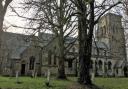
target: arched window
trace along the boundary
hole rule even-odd
[[[76,50],[74,46],[72,49],[72,52],[75,52]]]
[[[104,34],[104,31],[102,26],[101,28],[101,36],[105,35]]]
[[[72,68],[72,62],[74,61],[70,60],[68,62],[68,68]]]
[[[101,60],[100,59],[98,63],[99,65],[99,69],[102,70],[102,64],[103,64]]]
[[[98,66],[98,61],[95,61],[95,68],[97,68],[98,70],[99,64]]]
[[[29,69],[32,70],[34,69],[35,59],[34,55],[33,57],[32,55],[29,60]]]
[[[94,64],[95,62],[95,75],[99,74],[98,73],[98,62],[95,60]]]
[[[109,60],[108,65],[108,70],[112,70],[111,69],[112,64]]]
[[[57,62],[56,57],[56,55],[54,55],[54,65],[58,64],[55,62]]]
[[[90,63],[90,67],[92,70],[93,66],[93,61],[91,59]]]
[[[104,25],[103,27],[103,35],[104,37],[106,33],[106,29]]]
[[[51,64],[52,54],[50,49],[48,52],[48,65],[51,65],[52,63]]]

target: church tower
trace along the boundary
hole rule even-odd
[[[110,53],[109,53],[112,58],[112,59],[117,60],[126,60],[126,54],[125,41],[124,30],[122,26],[121,20],[122,16],[110,13],[108,13],[102,17],[99,21],[98,25],[98,29],[96,35],[98,41],[103,42],[108,46],[108,49]]]

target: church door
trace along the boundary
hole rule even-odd
[[[25,75],[25,64],[21,64],[21,75]]]

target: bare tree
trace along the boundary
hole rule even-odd
[[[70,36],[74,36],[76,33],[77,25],[76,21],[77,21],[76,17],[73,15],[75,14],[74,12],[75,8],[71,2],[67,0],[61,0],[60,2],[56,0],[26,0],[21,4],[25,7],[21,7],[24,8],[28,12],[32,10],[33,10],[30,17],[22,16],[16,12],[17,11],[13,8],[12,8],[15,13],[20,17],[27,19],[29,22],[30,28],[28,29],[32,29],[36,32],[43,32],[47,31],[53,34],[54,35],[52,41],[54,38],[57,39],[57,49],[58,51],[56,55],[57,55],[58,59],[58,70],[57,77],[61,79],[65,79],[66,78],[65,71],[65,66],[64,64],[65,60],[65,56],[67,53],[67,51],[75,41],[73,43],[72,41],[70,45],[65,45],[66,41],[66,39]],[[24,26],[23,28],[25,28]],[[75,17],[72,17],[73,16]]]
[[[0,31],[2,31],[4,18],[7,10],[8,5],[13,1],[11,0],[0,0]]]
[[[79,40],[79,67],[80,65],[79,74],[79,82],[83,84],[91,84],[90,76],[89,71],[91,57],[92,39],[93,33],[93,29],[95,25],[104,14],[115,6],[119,4],[120,2],[110,4],[106,3],[109,0],[104,0],[100,3],[99,3],[94,0],[61,0],[58,6],[58,2],[55,0],[28,0],[24,5],[25,5],[24,9],[26,9],[26,8],[31,11],[33,9],[34,9],[34,13],[32,16],[32,18],[28,17],[26,17],[20,16],[18,13],[18,16],[25,18],[26,18],[31,21],[30,22],[31,27],[37,27],[33,29],[36,30],[47,30],[51,32],[58,38],[58,43],[57,41],[58,47],[58,54],[59,59],[58,72],[58,78],[62,78],[60,79],[66,78],[65,74],[64,63],[64,52],[65,48],[64,43],[65,42],[64,40],[67,36],[72,33],[75,27],[74,25],[73,28],[71,23],[75,22],[70,18],[76,14],[77,14],[78,18],[78,22]],[[77,8],[76,13],[73,13],[74,9],[75,9]],[[66,35],[66,34],[69,29],[70,29],[70,30],[69,34]],[[75,8],[73,8],[72,2],[75,6]],[[70,28],[71,26],[72,27],[72,29]]]
[[[127,0],[123,0],[123,7],[125,11],[126,12],[124,13],[128,15],[128,1]]]
[[[13,0],[0,0],[0,58],[2,62],[3,59],[1,55],[5,53],[5,50],[4,52],[1,46],[2,46],[2,38],[1,34],[2,36],[3,26],[4,18],[7,11],[8,4],[9,5],[12,1]],[[0,72],[1,73],[2,73],[1,69]]]
[[[79,83],[84,84],[92,84],[90,77],[89,71],[90,72],[91,56],[92,40],[93,35],[94,27],[98,22],[99,20],[104,14],[115,6],[119,4],[120,2],[110,4],[106,3],[109,0],[103,0],[101,4],[98,1],[98,3],[94,0],[71,0],[75,5],[77,7],[78,17],[79,22],[78,20],[79,39],[79,67],[80,65],[79,72]]]

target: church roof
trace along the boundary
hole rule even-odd
[[[103,42],[97,41],[94,42],[93,40],[92,46],[96,48],[98,47],[99,48],[108,50],[108,46]]]
[[[26,40],[28,36],[29,35],[24,35],[20,34],[7,32],[3,32],[2,35],[2,41],[5,45],[6,43],[7,48],[10,49],[16,48],[18,45],[18,47],[23,46],[27,46],[31,43],[26,41]]]
[[[27,41],[25,40],[29,38],[29,35],[17,34],[18,33],[3,32],[2,37],[2,41],[3,39],[4,44],[6,47],[10,52],[10,58],[14,58],[16,59],[20,58],[20,54],[31,45],[31,41]],[[38,35],[40,36],[38,37],[42,37],[39,39],[41,39],[46,42],[43,42],[43,46],[42,44],[41,46],[42,43],[39,42],[38,45],[42,47],[45,45],[47,45],[48,42],[52,40],[54,35],[52,34],[46,33],[42,33]],[[95,42],[93,41],[92,45],[93,47],[97,47],[101,49],[108,49],[107,45],[106,44],[102,42],[96,41]],[[76,39],[77,38],[70,37],[66,37],[65,42],[65,43],[69,44],[67,43],[71,43],[75,41]]]
[[[24,35],[20,34],[7,32],[3,32],[1,38],[2,36],[2,44],[4,47],[2,48],[8,50],[9,56],[11,58],[16,58],[14,59],[20,58],[21,51],[22,53],[24,49],[25,50],[30,44],[31,43],[25,40],[28,36],[29,35]]]
[[[43,43],[43,41],[47,42],[53,39],[54,37],[54,35],[49,33],[47,33],[41,32],[43,33],[39,33],[39,37],[42,41]]]
[[[69,44],[67,43],[71,43],[75,41],[76,39],[77,38],[70,37],[66,37],[65,42],[65,43]]]
[[[3,44],[5,47],[5,49],[9,50],[9,57],[13,59],[20,59],[20,55],[21,55],[23,51],[24,53],[25,48],[26,50],[30,45],[34,45],[31,43],[34,42],[29,40],[31,40],[30,37],[31,39],[30,35],[19,34],[15,33],[7,32],[3,32],[2,35],[2,40]],[[37,44],[35,44],[42,47],[49,44],[49,42],[52,43],[49,41],[53,40],[54,36],[53,34],[45,33],[40,33],[39,36],[40,37],[39,41],[41,38],[42,42],[40,42],[36,41],[39,43]],[[75,39],[72,37],[68,37],[65,39],[65,43],[70,43],[74,41]],[[38,37],[34,37],[37,39],[35,40],[38,40]]]
[[[49,44],[49,42],[52,43],[52,39],[53,40],[57,38],[54,34],[47,33],[41,32],[43,33],[39,33],[39,38],[40,38],[42,42],[39,42],[39,44],[41,47],[45,46]],[[66,45],[67,44],[74,42],[76,39],[77,38],[67,36],[64,41],[65,41]],[[43,43],[43,44],[42,45],[42,43]]]
[[[28,48],[24,46],[24,47],[17,48],[16,50],[12,50],[10,57],[12,59],[21,59],[21,55],[24,51],[25,50]]]
[[[114,68],[120,68],[125,66],[126,62],[124,61],[117,61],[114,66]]]
[[[107,13],[101,17],[101,19],[108,16],[111,17],[111,16],[118,17],[122,18],[122,15],[113,13],[108,12],[110,13]]]
[[[41,41],[50,41],[54,38],[58,38],[54,36],[56,35],[48,33],[41,32],[43,33],[39,33],[39,37],[43,40]],[[70,43],[76,40],[77,39],[69,36],[68,35],[65,39],[65,43]]]

